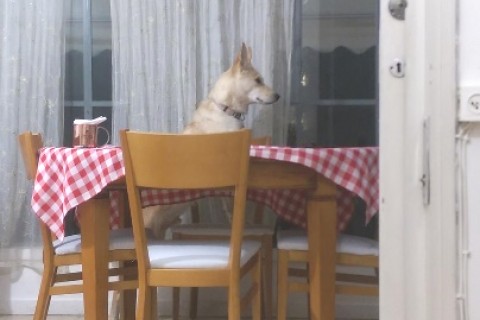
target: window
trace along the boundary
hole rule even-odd
[[[111,38],[111,21],[109,0],[68,0],[66,4],[66,34],[65,57],[65,86],[64,139],[64,146],[72,146],[72,123],[75,118],[94,118],[100,116],[106,116],[108,120],[101,125],[111,132],[112,98],[112,87]],[[99,141],[105,141],[106,137],[99,136]],[[101,130],[99,135],[104,134]]]
[[[291,103],[287,144],[293,146],[311,146],[322,147],[378,145],[377,63],[378,33],[378,0],[305,0],[295,2],[294,35],[294,45],[292,67]],[[111,21],[109,0],[68,0],[66,27],[65,88],[64,145],[71,145],[72,135],[72,123],[75,118],[92,118],[103,115],[109,120],[103,125],[111,132],[112,104]]]
[[[292,79],[291,110],[288,134],[288,145],[295,146],[318,147],[368,146],[378,145],[377,63],[378,33],[378,0],[306,0],[296,2],[294,24],[294,43],[292,67]]]

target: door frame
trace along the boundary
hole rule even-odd
[[[456,1],[445,0],[408,1],[405,21],[393,19],[388,10],[389,0],[380,0],[379,106],[380,190],[380,319],[414,319],[448,320],[457,319],[456,302],[456,247],[455,164],[456,104]],[[405,78],[395,78],[390,74],[389,66],[396,57],[405,61]],[[421,178],[428,170],[430,174],[430,203],[425,206]],[[429,124],[424,128],[426,119]]]

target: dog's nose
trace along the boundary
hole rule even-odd
[[[278,100],[280,97],[281,96],[277,93],[275,93],[274,98],[274,102],[277,101],[278,101]]]

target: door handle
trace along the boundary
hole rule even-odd
[[[405,11],[408,4],[406,0],[390,0],[389,3],[389,10],[391,15],[396,19],[401,21],[405,20]]]

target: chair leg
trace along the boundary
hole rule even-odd
[[[135,319],[136,299],[137,295],[136,290],[126,290],[120,293],[121,297],[121,319],[127,320],[130,319]]]
[[[310,314],[311,307],[310,302],[311,304],[310,295],[310,285],[309,276],[308,276],[310,273],[309,269],[309,265],[310,264],[306,263],[306,281],[308,285],[307,299],[308,317],[310,320],[311,316],[311,312]]]
[[[192,320],[197,318],[198,306],[198,294],[199,288],[197,287],[191,287],[190,290],[190,304],[189,315]]]
[[[109,318],[116,320],[130,320],[135,319],[136,292],[136,290],[126,290],[122,291],[114,291],[112,297],[112,303],[110,311],[111,316]]]
[[[133,290],[125,290],[121,292],[121,315],[122,313],[121,319],[129,320],[135,318],[135,314],[137,294],[137,289]],[[129,267],[136,266],[136,262],[128,261],[122,263],[124,267]],[[137,275],[126,275],[122,277],[125,280],[133,280],[137,279]]]
[[[151,300],[150,317],[147,319],[152,319],[157,320],[158,318],[158,288],[156,287],[152,287],[150,288],[151,294]]]
[[[262,286],[263,286],[262,281],[263,266],[262,265],[262,258],[260,254],[257,258],[256,266],[253,269],[252,273],[253,285],[257,286],[257,290],[253,299],[252,304],[252,320],[262,320],[262,295],[263,291]]]
[[[277,279],[277,320],[285,320],[286,318],[287,305],[288,291],[288,252],[282,250],[278,250],[278,256]]]
[[[152,290],[145,284],[140,284],[139,282],[138,295],[138,300],[136,314],[136,319],[140,319],[151,320],[152,298]]]
[[[50,302],[51,300],[51,296],[49,293],[50,288],[53,284],[53,278],[57,271],[57,268],[52,268],[50,264],[45,263],[41,283],[34,315],[33,320],[45,320],[47,316]]]
[[[122,312],[121,307],[123,304],[123,297],[119,291],[114,291],[112,295],[112,298],[110,312],[111,316],[108,317],[114,320],[118,320],[122,319]]]
[[[172,319],[175,320],[179,320],[180,300],[180,288],[178,287],[173,287],[172,290]]]
[[[273,287],[272,280],[273,260],[272,256],[273,248],[272,237],[268,236],[263,242],[263,251],[262,258],[263,256],[262,267],[262,277],[263,281],[262,286],[262,296],[264,300],[262,306],[264,306],[264,315],[266,320],[270,320],[273,319],[273,292],[272,294]]]
[[[240,320],[241,312],[241,300],[240,281],[238,281],[234,283],[231,283],[228,289],[228,320]]]

